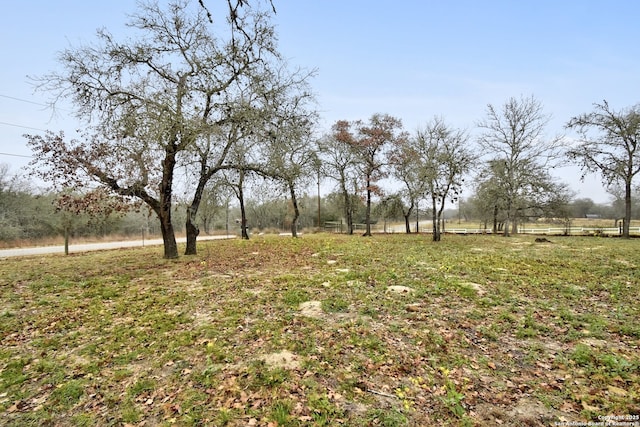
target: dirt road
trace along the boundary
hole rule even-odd
[[[69,247],[69,253],[78,253],[90,251],[114,249],[121,248],[157,245],[163,245],[162,239],[157,239],[143,240],[139,240],[95,243],[85,244],[71,244]],[[0,259],[4,258],[20,256],[27,256],[58,253],[64,253],[64,246],[52,246],[6,249],[0,250]],[[227,236],[223,235],[217,236],[202,236],[198,237],[198,241],[234,238],[234,235]],[[187,240],[184,238],[177,238],[178,243],[183,243]]]

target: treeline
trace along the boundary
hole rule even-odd
[[[11,176],[9,166],[3,163],[0,167],[0,241],[7,247],[27,241],[35,242],[59,238],[68,230],[72,239],[79,238],[93,239],[120,237],[136,238],[161,235],[156,217],[145,207],[124,212],[114,212],[91,215],[83,212],[73,213],[59,209],[60,194],[39,192],[29,181]],[[245,206],[248,230],[252,233],[271,233],[289,231],[294,217],[291,200],[283,194],[272,194],[268,196],[247,198]],[[343,199],[339,191],[321,196],[318,205],[318,195],[306,193],[299,198],[299,211],[298,226],[300,230],[310,231],[323,230],[328,223],[327,231],[339,230],[331,224],[343,224],[342,232],[348,231],[343,217],[344,207]],[[199,212],[197,222],[205,234],[239,234],[241,230],[239,205],[232,194],[217,191],[215,197],[208,195]],[[599,218],[605,221],[621,218],[624,213],[624,200],[614,197],[611,204],[599,204],[588,198],[575,199],[566,206],[567,218]],[[372,221],[380,231],[384,229],[383,223],[401,223],[405,220],[401,207],[389,203],[389,198],[376,199],[372,209]],[[447,219],[481,223],[483,219],[482,208],[474,197],[459,200],[459,204],[444,211],[443,217]],[[355,224],[366,224],[366,204],[362,198],[354,198],[352,208]],[[173,214],[177,232],[183,233],[188,203],[176,203]],[[417,216],[411,218],[411,231],[415,230],[413,221],[431,219],[430,209],[418,207]],[[633,219],[640,219],[640,204],[634,204]],[[537,218],[527,217],[526,222]],[[256,192],[266,194],[262,189]],[[634,199],[640,200],[640,193]],[[561,222],[565,218],[555,218]]]
[[[117,215],[95,215],[85,212],[74,213],[60,209],[61,194],[40,191],[30,181],[10,175],[9,165],[0,164],[0,239],[6,247],[25,241],[39,241],[64,236],[66,230],[73,237],[83,237],[92,238],[116,235],[130,235],[139,233],[146,221],[143,215],[139,212],[132,211]]]

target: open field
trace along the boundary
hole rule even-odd
[[[426,236],[396,234],[367,238],[336,235],[307,235],[299,239],[270,236],[200,243],[198,256],[163,261],[161,246],[61,256],[55,255],[9,259],[0,261],[0,425],[30,426],[153,426],[157,425],[272,426],[398,426],[457,425],[548,426],[558,422],[598,421],[611,416],[620,421],[640,415],[640,304],[638,300],[640,241],[589,237],[549,237],[550,243],[536,243],[533,236],[447,236],[436,245]]]

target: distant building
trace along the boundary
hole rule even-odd
[[[586,213],[585,218],[590,219],[600,219],[602,216],[599,214],[587,214]]]

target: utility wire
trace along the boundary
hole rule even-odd
[[[0,124],[9,126],[22,128],[34,130],[46,132],[46,130],[33,127],[26,126],[4,122],[0,121]]]
[[[0,94],[0,97],[17,101],[31,104],[48,108],[52,108],[55,112],[56,110],[63,111],[67,111],[67,112],[71,111],[71,110],[63,108],[53,107],[53,104],[46,104],[29,100],[12,96],[3,94]]]
[[[0,94],[0,97],[14,100],[35,105],[46,107],[48,107],[48,105],[28,100],[24,99],[3,94]],[[12,123],[4,122],[0,121],[0,124],[15,127],[40,131],[46,132],[47,131],[39,128],[38,128],[20,125]]]
[[[26,155],[22,155],[9,153],[0,152],[0,155],[16,157],[29,158],[33,158],[33,156]]]
[[[1,97],[18,101],[32,104],[40,106],[48,107],[48,105],[32,101],[15,97],[7,95],[1,94],[0,93],[0,97]]]

